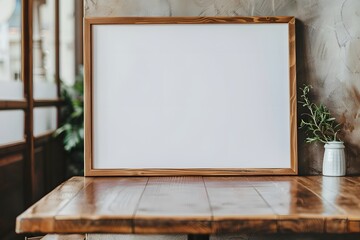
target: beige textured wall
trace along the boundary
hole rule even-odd
[[[297,48],[297,67],[298,87],[304,83],[311,84],[314,88],[314,98],[326,104],[339,121],[344,122],[345,141],[346,145],[347,169],[348,174],[360,174],[360,168],[360,25],[360,0],[85,0],[85,13],[86,17],[103,16],[218,16],[291,15],[297,18],[296,26]],[[321,169],[323,149],[321,145],[310,145],[304,144],[304,133],[299,130],[299,168],[300,174],[321,174]]]

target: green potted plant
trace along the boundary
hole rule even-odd
[[[325,148],[323,163],[323,175],[328,176],[344,176],[346,173],[346,166],[344,148],[344,144],[339,137],[339,133],[341,129],[341,124],[338,124],[326,106],[322,104],[318,105],[310,101],[308,96],[312,87],[308,85],[304,85],[304,87],[300,88],[301,94],[299,103],[305,108],[305,112],[301,114],[300,128],[305,129],[307,134],[306,143],[320,142],[323,143]]]

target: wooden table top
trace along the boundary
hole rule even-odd
[[[320,176],[302,177],[285,177],[95,177],[75,177],[62,184],[22,214],[17,219],[17,232],[70,233],[162,233],[206,234],[242,232],[281,233],[295,232],[332,233],[360,233],[360,177],[324,177]]]

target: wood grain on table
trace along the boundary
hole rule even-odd
[[[174,233],[181,234],[259,233],[360,233],[360,177],[326,177],[318,176],[304,177],[282,176],[280,177],[91,177],[75,177],[62,184],[17,218],[17,232],[70,233],[122,233],[161,234]]]

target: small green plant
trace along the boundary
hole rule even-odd
[[[306,112],[301,114],[302,118],[301,117],[300,128],[306,129],[307,135],[306,142],[309,143],[320,141],[318,142],[326,143],[332,141],[341,141],[338,137],[338,132],[339,134],[341,124],[337,124],[335,118],[331,116],[331,113],[325,105],[321,104],[318,105],[310,101],[308,95],[312,87],[308,85],[304,85],[304,87],[300,88],[301,92],[301,101],[299,101],[306,110]]]
[[[83,71],[80,67],[80,74],[76,77],[74,85],[70,86],[62,83],[62,87],[61,91],[62,97],[65,103],[62,109],[62,124],[55,132],[55,137],[62,137],[64,149],[66,151],[68,160],[67,167],[67,176],[79,175],[83,175],[84,147],[84,126],[83,122],[84,118],[83,86]]]

